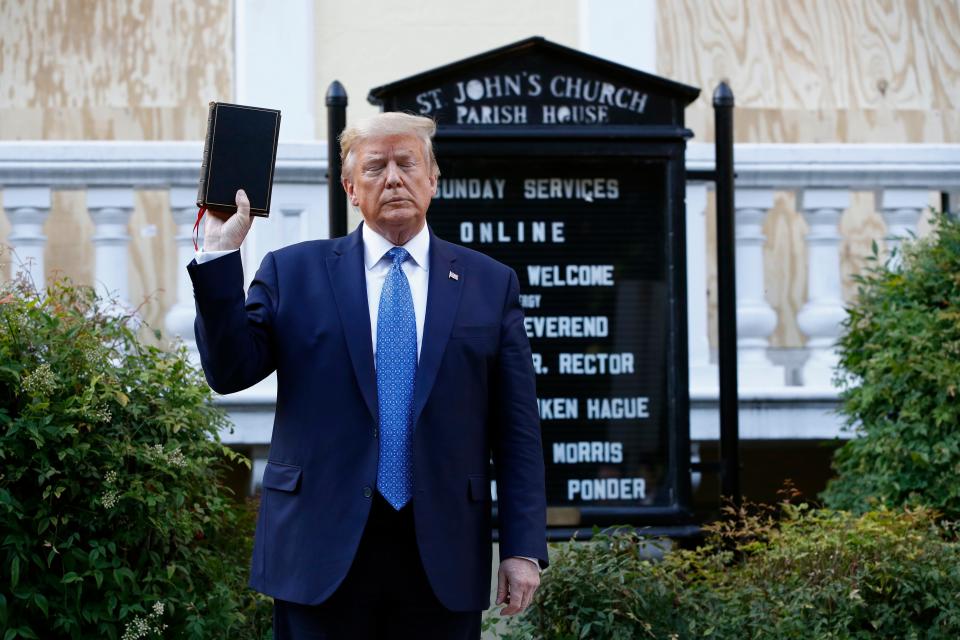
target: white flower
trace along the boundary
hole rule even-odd
[[[137,616],[129,623],[125,627],[124,633],[121,640],[136,640],[144,637],[150,632],[150,624],[143,618]]]
[[[22,389],[29,395],[47,397],[57,387],[56,378],[49,364],[45,363],[40,365],[34,370],[24,375],[21,382]]]
[[[156,444],[148,447],[148,453],[156,459],[176,467],[182,468],[186,466],[186,459],[182,452],[179,448],[173,450],[168,453],[164,449],[163,445]]]
[[[167,459],[171,465],[182,468],[186,466],[186,460],[181,450],[179,448],[174,450],[169,454]]]
[[[103,493],[100,498],[101,504],[107,509],[111,509],[116,506],[118,501],[119,495],[115,490],[111,489],[106,489]]]
[[[117,480],[118,477],[116,471],[110,469],[105,475],[105,480],[107,484],[114,484]]]
[[[145,618],[137,616],[129,623],[125,627],[122,640],[136,640],[146,637],[152,633],[159,636],[169,626],[166,624],[159,624],[159,620],[164,611],[164,605],[162,601],[158,601],[151,607],[152,613],[148,614]]]

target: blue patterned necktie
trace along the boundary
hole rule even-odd
[[[414,383],[417,365],[417,330],[412,296],[408,280],[402,269],[402,263],[410,257],[406,249],[395,247],[386,253],[392,260],[380,297],[377,326],[376,370],[379,406],[380,441],[377,486],[381,494],[395,509],[400,510],[411,499],[413,482],[412,465],[412,436],[411,414]]]

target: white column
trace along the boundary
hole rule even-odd
[[[880,192],[878,208],[883,216],[887,229],[885,237],[887,256],[894,251],[899,255],[902,241],[915,236],[920,216],[929,204],[930,192],[925,189],[897,189],[885,189]],[[899,258],[894,258],[895,262],[899,262]]]
[[[307,207],[303,204],[285,202],[278,207],[280,211],[280,228],[279,247],[288,246],[306,239],[306,231],[304,223],[304,212]]]
[[[300,241],[324,238],[328,236],[327,183],[286,183],[274,182],[271,216],[280,214],[288,218],[292,216],[298,220],[288,219],[287,222],[296,224],[284,229],[282,246]],[[288,231],[296,231],[295,235],[290,236]]]
[[[845,317],[843,305],[839,255],[840,234],[839,229],[839,218],[850,203],[850,192],[845,189],[807,189],[800,194],[801,209],[809,228],[807,237],[808,289],[807,302],[797,316],[798,326],[808,337],[807,346],[809,357],[803,368],[803,383],[805,387],[822,388],[831,388],[833,371],[838,361],[835,344],[839,334],[840,324]]]
[[[11,226],[8,242],[14,250],[14,254],[12,276],[20,272],[31,280],[38,290],[45,286],[44,252],[47,240],[43,228],[45,222],[49,214],[51,203],[51,188],[42,186],[6,186],[3,191],[3,202],[5,211]]]
[[[688,184],[686,188],[686,205],[687,309],[690,386],[691,396],[700,392],[715,391],[718,387],[718,371],[716,365],[711,363],[708,331],[706,222],[705,217],[707,194],[707,185],[702,184]]]
[[[766,238],[763,231],[763,222],[767,212],[774,206],[774,191],[769,189],[737,189],[735,193],[736,212],[735,220],[737,313],[738,373],[738,386],[752,388],[777,387],[785,385],[785,372],[783,367],[772,363],[767,356],[770,335],[776,327],[777,319],[776,313],[767,302],[765,296],[763,251]]]
[[[235,100],[240,103],[281,110],[283,117],[279,135],[281,140],[314,140],[316,132],[315,118],[314,23],[314,0],[235,0],[234,5],[235,27]]]
[[[128,255],[130,238],[128,234],[128,225],[134,209],[134,192],[132,187],[111,187],[87,187],[87,205],[89,214],[95,227],[95,232],[92,239],[95,249],[95,281],[99,293],[113,299],[122,308],[129,307],[128,268]]]
[[[186,266],[194,259],[193,229],[198,211],[196,204],[196,187],[172,187],[169,192],[170,206],[176,229],[175,241],[177,249],[177,293],[175,302],[165,317],[165,324],[167,332],[181,338],[187,347],[190,359],[196,364],[200,363],[195,338],[194,327],[195,311],[192,286]]]
[[[656,43],[656,0],[580,0],[578,13],[580,49],[593,55],[650,73],[656,73],[657,48]]]

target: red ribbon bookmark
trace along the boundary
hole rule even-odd
[[[195,251],[199,251],[198,243],[199,235],[199,226],[202,219],[207,209],[205,206],[199,208],[197,219],[193,228],[193,240]]]

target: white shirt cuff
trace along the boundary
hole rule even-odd
[[[538,571],[540,571],[540,567],[539,562],[536,558],[523,556],[516,556],[516,557],[527,560],[531,562],[536,566]]]
[[[200,264],[211,261],[239,250],[238,248],[234,250],[210,251],[197,251],[195,255],[196,262]]]

